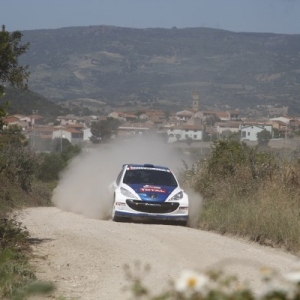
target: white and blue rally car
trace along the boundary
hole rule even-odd
[[[176,178],[169,168],[161,166],[157,166],[150,164],[124,164],[116,180],[111,185],[114,195],[114,200],[112,212],[112,219],[115,221],[120,221],[128,219],[163,220],[169,220],[181,225],[186,225],[188,220],[188,209],[189,205],[188,196],[180,187]]]

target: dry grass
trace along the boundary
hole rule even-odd
[[[216,231],[225,234],[231,234],[249,238],[260,243],[283,248],[295,253],[300,250],[300,164],[295,161],[288,161],[267,153],[255,153],[255,157],[248,148],[238,148],[245,155],[235,155],[230,147],[230,171],[226,173],[228,162],[226,158],[226,151],[224,147],[219,151],[215,151],[205,163],[201,162],[196,163],[193,170],[189,169],[185,173],[186,183],[195,190],[201,193],[204,198],[204,203],[199,220],[198,226],[203,229]]]
[[[212,199],[205,202],[201,216],[199,226],[209,230],[214,230],[223,233],[228,233],[240,236],[245,236],[260,243],[271,245],[282,246],[291,251],[298,251],[300,248],[300,221],[299,217],[300,213],[300,204],[298,199],[300,195],[284,189],[276,184],[269,183],[260,185],[257,189],[250,190],[242,196],[236,189],[231,189],[234,185],[227,189],[221,186],[220,192]],[[222,184],[230,184],[226,180]]]

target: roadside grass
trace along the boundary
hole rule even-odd
[[[12,214],[14,210],[26,207],[35,206],[50,206],[51,192],[42,182],[33,182],[31,190],[28,192],[24,191],[19,185],[10,180],[1,173],[0,178],[1,183],[0,190],[0,278],[0,299],[12,299],[16,300],[25,299],[30,295],[47,293],[53,290],[53,285],[48,283],[42,283],[37,281],[34,271],[28,262],[31,254],[29,241],[28,243],[29,234],[25,228],[18,222],[17,222]]]
[[[199,227],[207,230],[211,230],[219,232],[223,234],[231,234],[243,237],[248,237],[252,240],[267,245],[272,246],[283,247],[289,251],[295,252],[300,249],[300,242],[299,238],[300,234],[300,206],[299,201],[300,197],[300,193],[294,193],[290,191],[283,190],[280,186],[273,184],[260,185],[257,189],[249,190],[247,194],[243,196],[236,192],[235,184],[224,180],[222,186],[219,185],[220,191],[215,197],[205,201],[199,220]],[[227,188],[231,185],[231,189]]]
[[[0,214],[0,218],[7,218],[7,215],[13,211],[13,210],[18,209],[25,207],[40,206],[51,206],[51,195],[52,187],[57,183],[44,183],[40,181],[33,181],[30,192],[25,191],[17,184],[13,182],[8,178],[0,173],[0,183],[1,181],[0,190],[0,208],[1,206]]]
[[[29,234],[21,225],[13,219],[2,219],[0,225],[0,299],[10,299],[19,300],[24,299],[30,295],[43,294],[48,293],[53,290],[54,286],[50,283],[43,283],[37,281],[34,271],[28,261],[30,254],[30,249],[28,241]]]
[[[29,295],[38,294],[48,292],[54,288],[51,284],[38,282],[29,263],[30,254],[30,247],[28,239],[29,235],[25,228],[22,228],[13,214],[16,211],[26,207],[47,206],[52,206],[51,199],[53,189],[55,188],[60,171],[67,166],[69,161],[82,151],[78,145],[74,146],[70,144],[65,147],[63,152],[47,154],[46,153],[38,154],[25,146],[22,142],[26,139],[21,133],[21,129],[16,127],[12,128],[9,127],[8,131],[5,135],[0,144],[0,244],[0,299],[24,299]]]
[[[28,245],[26,241],[28,237],[28,232],[22,229],[14,220],[10,219],[3,219],[0,224],[0,241],[1,245],[0,252],[0,294],[3,298],[13,294],[15,290],[27,284],[31,280],[35,279],[35,275],[29,267],[27,263],[27,258],[23,253],[28,251]]]
[[[256,149],[252,149],[237,142],[228,140],[220,142],[215,142],[211,156],[204,160],[196,162],[191,168],[187,168],[182,175],[185,187],[191,188],[203,196],[203,203],[198,222],[198,227],[207,230],[212,230],[224,234],[246,237],[261,244],[283,248],[296,254],[300,249],[300,165],[297,160],[280,157],[268,152],[260,152]]]

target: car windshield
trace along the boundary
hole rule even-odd
[[[138,170],[128,170],[125,175],[123,181],[123,183],[128,184],[143,184],[152,185],[171,186],[175,187],[178,185],[174,176],[171,172],[155,170],[144,169],[140,169]]]

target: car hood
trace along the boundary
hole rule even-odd
[[[143,201],[163,202],[167,200],[170,195],[177,187],[171,186],[159,186],[155,185],[135,184],[128,184],[139,196]]]

